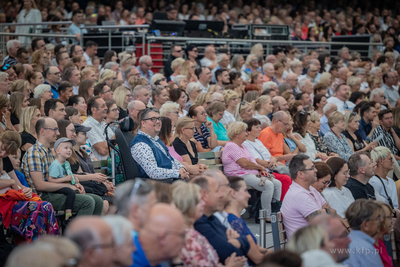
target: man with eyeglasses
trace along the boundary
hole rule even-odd
[[[113,92],[110,88],[105,82],[100,82],[102,83],[98,83],[94,88],[94,96],[100,96],[104,101],[113,100]]]
[[[138,100],[133,100],[135,101],[131,101],[128,105],[127,108],[129,115],[129,116],[132,120],[136,122],[138,118],[137,117],[138,113],[143,110],[147,108],[146,107],[143,102]]]
[[[137,67],[141,75],[147,79],[149,84],[151,84],[151,78],[152,78],[154,74],[151,70],[151,68],[153,65],[152,59],[150,56],[146,55],[143,56],[139,58],[139,67]]]
[[[200,186],[204,202],[204,207],[203,216],[198,219],[194,224],[194,229],[207,238],[209,242],[215,249],[221,262],[223,262],[235,252],[237,257],[244,256],[249,252],[250,246],[249,242],[246,236],[238,236],[236,232],[223,223],[214,215],[218,212],[223,210],[229,200],[230,189],[229,182],[225,175],[219,171],[210,171],[196,177],[190,181]],[[243,265],[248,267],[248,262]]]
[[[310,63],[308,67],[306,69],[306,74],[299,77],[300,83],[303,79],[307,79],[312,83],[310,84],[314,85],[319,82],[318,73],[318,65],[314,63],[311,63],[311,60]]]
[[[294,94],[294,96],[296,96],[298,92],[297,93],[299,82],[299,80],[296,74],[294,73],[289,73],[286,78],[286,82],[290,85],[290,88]]]
[[[311,185],[318,180],[316,176],[317,170],[314,164],[309,157],[303,154],[300,154],[293,157],[289,164],[289,169],[290,175],[293,181],[283,200],[281,211],[287,236],[289,238],[300,228],[308,225],[311,219],[321,214],[330,213],[329,205],[319,192]]]
[[[106,125],[104,121],[107,116],[107,112],[108,108],[104,100],[99,96],[94,97],[90,98],[87,104],[87,113],[88,117],[82,125],[88,127],[93,128],[88,133],[88,140],[93,152],[94,156],[99,160],[105,160],[108,158],[109,152],[105,133],[104,133]],[[107,131],[108,138],[110,139],[114,136],[114,132],[108,126]]]
[[[355,200],[360,198],[377,200],[373,186],[369,182],[374,174],[374,169],[376,164],[370,157],[369,152],[358,152],[352,155],[348,160],[349,171],[350,177],[345,186],[347,188],[350,190]]]
[[[46,117],[38,120],[35,127],[37,136],[37,141],[25,154],[21,162],[21,168],[24,173],[28,183],[31,189],[40,196],[42,200],[48,201],[52,204],[55,211],[59,211],[64,210],[64,205],[66,198],[66,196],[62,194],[56,194],[52,192],[65,187],[75,190],[80,190],[82,189],[68,183],[48,183],[49,171],[50,164],[56,159],[54,153],[51,149],[56,141],[59,134],[57,122],[52,118]],[[77,213],[77,216],[90,215],[101,215],[103,207],[103,201],[99,196],[91,194],[76,194],[72,212]]]
[[[181,212],[176,208],[171,205],[163,203],[157,203],[149,211],[145,224],[140,231],[139,235],[134,237],[134,242],[136,247],[136,251],[133,254],[134,267],[147,267],[154,266],[158,267],[165,266],[183,266],[183,264],[172,264],[172,260],[180,255],[185,242],[185,238],[186,234],[185,229],[185,220]]]
[[[97,267],[104,267],[113,266],[112,262],[116,247],[113,234],[112,229],[101,217],[90,216],[86,216],[77,218],[68,225],[65,236],[77,244],[81,253],[78,266]]]
[[[381,231],[382,224],[385,219],[382,213],[382,206],[375,201],[364,199],[358,199],[350,205],[346,212],[346,218],[351,229],[349,237],[351,241],[349,245],[349,258],[343,262],[343,265],[348,266],[356,266],[360,267],[367,266],[382,267],[384,266],[377,248],[374,246],[376,237]]]
[[[57,68],[58,67],[61,73],[62,72],[63,72],[65,67],[71,60],[67,52],[61,52],[56,55]]]
[[[229,57],[227,54],[223,53],[222,54],[218,54],[217,58],[217,62],[219,64],[211,71],[212,75],[212,81],[213,83],[217,83],[216,76],[216,71],[220,69],[228,69],[229,63]]]
[[[290,108],[289,107],[286,100],[282,97],[280,96],[274,96],[272,99],[273,111],[269,114],[267,116],[271,121],[274,113],[280,111],[286,111]]]
[[[44,111],[46,116],[52,118],[57,121],[60,120],[64,119],[66,114],[65,109],[65,107],[63,103],[60,99],[56,99],[52,98],[52,99],[47,100],[44,105]]]
[[[158,135],[161,129],[161,118],[158,110],[154,108],[148,108],[143,110],[140,117],[140,129],[130,145],[132,156],[138,165],[140,177],[158,180],[162,180],[166,182],[172,182],[177,179],[187,180],[190,177],[185,167],[178,161],[171,156],[168,149],[159,138]]]
[[[355,106],[354,102],[348,101],[350,94],[350,87],[346,84],[340,84],[335,88],[336,93],[335,96],[332,96],[327,99],[327,102],[335,104],[337,107],[337,111],[341,112],[344,116],[346,112],[351,112]]]
[[[164,68],[164,73],[165,77],[170,77],[174,71],[172,71],[171,65],[172,61],[176,59],[177,58],[182,58],[183,52],[183,51],[182,47],[174,43],[171,46],[170,51],[171,49],[171,54],[166,62],[165,61]]]
[[[53,94],[53,98],[57,98],[59,97],[58,88],[58,83],[60,82],[61,78],[61,73],[58,67],[52,66],[47,68],[46,68],[44,72],[45,81],[43,83],[51,86],[51,90]]]
[[[394,107],[396,106],[396,102],[400,97],[399,92],[392,87],[396,85],[397,81],[395,72],[392,71],[392,72],[385,73],[383,76],[383,84],[382,88],[384,91],[386,99],[387,99],[392,107]]]
[[[148,87],[142,85],[138,85],[132,90],[133,100],[138,100],[143,102],[145,106],[147,106],[149,102],[150,98],[150,92]]]
[[[269,151],[273,157],[277,157],[277,161],[281,161],[283,163],[286,161],[290,161],[295,154],[289,154],[283,155],[283,148],[284,142],[283,133],[287,132],[289,126],[291,126],[290,121],[291,121],[290,117],[285,111],[279,111],[275,113],[274,112],[271,122],[270,126],[262,130],[258,138],[264,145]],[[296,138],[291,139],[296,142]]]

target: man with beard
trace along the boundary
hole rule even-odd
[[[189,175],[185,167],[178,161],[171,156],[168,149],[159,138],[158,135],[161,129],[161,118],[158,110],[154,108],[148,108],[143,110],[140,116],[140,129],[130,145],[132,156],[138,165],[140,177],[146,178],[150,178],[167,182],[173,182],[173,179],[180,179],[185,180],[189,178]]]
[[[342,84],[337,87],[336,92],[336,96],[331,96],[333,97],[328,98],[327,102],[335,104],[337,107],[337,111],[342,112],[340,113],[344,114],[349,111],[352,111],[355,106],[354,102],[348,101],[350,93],[350,88],[347,84]]]
[[[226,88],[224,87],[230,83],[229,77],[229,73],[227,69],[218,69],[215,73],[215,77],[217,82],[215,83],[218,85],[223,89]]]

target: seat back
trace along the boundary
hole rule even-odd
[[[101,173],[107,175],[108,173],[108,168],[107,170],[108,165],[108,161],[106,160],[102,160],[100,161],[93,161],[92,163],[96,174],[97,173]]]
[[[139,172],[137,164],[133,158],[131,154],[131,153],[128,141],[126,139],[124,134],[120,129],[116,129],[115,133],[116,139],[120,153],[120,160],[122,164],[123,168],[123,173],[125,180],[135,179],[135,178],[139,177]],[[133,135],[131,134],[132,135],[132,139],[133,139]]]
[[[284,228],[282,215],[281,212],[276,212],[278,213],[273,212],[272,214],[271,212],[271,224],[273,240],[274,247],[274,251],[276,251],[280,249],[285,248],[285,246],[288,241],[286,234],[286,232]]]
[[[202,153],[198,153],[199,161],[200,164],[204,164],[208,166],[209,169],[218,169],[222,171],[223,171],[222,158],[221,160],[222,154],[222,152],[200,152]]]

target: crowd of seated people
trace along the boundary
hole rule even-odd
[[[257,266],[316,266],[316,261],[321,266],[393,266],[391,254],[384,245],[385,236],[394,232],[394,248],[400,253],[400,181],[400,100],[399,18],[390,10],[351,8],[344,10],[317,10],[314,1],[294,9],[288,3],[279,8],[242,3],[213,5],[179,3],[181,7],[169,2],[150,3],[114,1],[113,6],[89,1],[84,12],[79,2],[25,0],[22,4],[15,1],[0,5],[0,22],[17,22],[16,26],[6,27],[5,32],[25,34],[33,30],[25,23],[72,20],[67,33],[76,37],[70,40],[60,37],[48,39],[28,36],[5,36],[7,55],[0,54],[0,230],[8,230],[14,244],[21,244],[9,255],[7,266]],[[155,11],[166,12],[169,20],[216,20],[225,22],[224,33],[235,24],[287,25],[294,44],[270,49],[273,54],[266,54],[262,43],[252,45],[248,55],[228,54],[226,48],[218,44],[206,46],[202,52],[198,46],[173,43],[163,69],[154,68],[152,57],[131,51],[98,53],[99,44],[89,40],[81,47],[82,24],[112,21],[119,25],[141,25],[151,23]],[[265,210],[267,224],[273,222],[274,214],[280,211],[289,243],[283,251],[274,251],[262,247],[246,216],[250,213],[258,223],[257,208]],[[373,46],[368,58],[343,46],[336,54],[322,48],[304,50],[295,40],[330,42],[335,35],[358,35],[371,34],[376,42],[384,46]],[[117,130],[126,119],[133,122],[126,154],[115,159],[116,180],[112,183],[109,176],[95,171],[95,162],[112,159],[108,141],[118,136]],[[136,164],[139,178],[126,181],[122,165],[127,156]],[[55,33],[61,30],[52,24],[51,31]],[[28,261],[35,255],[36,262]]]

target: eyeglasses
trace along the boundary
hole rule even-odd
[[[287,128],[289,125],[289,123],[286,123],[280,120],[279,121],[285,125]]]
[[[154,123],[158,122],[156,121],[161,122],[161,117],[150,117],[152,118],[142,119],[142,121],[145,121],[150,120]]]
[[[239,107],[239,112],[240,110],[242,105],[244,105],[248,102],[244,100],[245,101],[241,101]]]
[[[53,130],[55,134],[56,133],[59,132],[59,128],[55,127],[57,128],[44,128],[42,129],[49,130]]]
[[[330,179],[329,181],[322,182],[323,185],[325,186],[329,186],[331,183]]]
[[[57,75],[57,76],[62,74],[60,73],[62,72],[55,72],[57,73],[52,73],[53,75]]]
[[[178,53],[181,53],[183,51],[181,50],[179,50],[174,52]]]
[[[315,165],[311,166],[311,168],[307,169],[298,170],[300,171],[304,171],[302,172],[306,171],[310,171],[315,170]]]
[[[197,48],[196,50],[193,50],[191,51],[197,53],[198,52]]]

